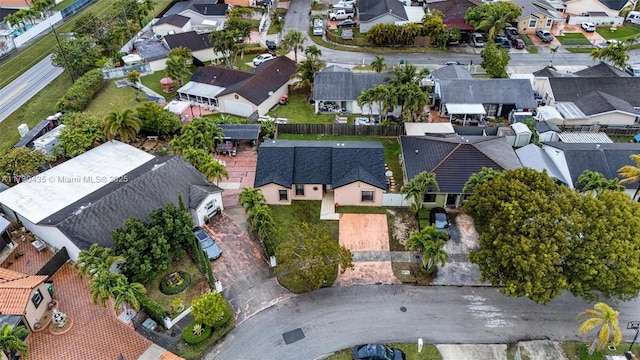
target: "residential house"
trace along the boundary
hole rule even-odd
[[[153,71],[160,71],[166,69],[166,61],[169,51],[169,49],[163,41],[155,38],[148,39],[143,39],[134,42],[134,48],[146,63],[148,63]]]
[[[194,63],[198,66],[204,66],[204,63],[220,59],[223,57],[221,53],[214,51],[212,42],[210,41],[208,33],[199,33],[195,31],[190,31],[186,32],[166,35],[163,39],[169,49],[174,49],[181,46],[190,50],[194,59]]]
[[[235,70],[222,67],[208,66],[198,68],[190,81],[178,90],[178,96],[180,100],[193,101],[211,109],[215,109],[221,112],[243,117],[253,117],[257,120],[257,115],[264,115],[279,102],[281,96],[288,94],[288,86],[294,82],[290,77],[297,72],[296,64],[287,57],[281,56],[261,64],[251,72]]]
[[[378,115],[380,111],[378,103],[362,108],[357,104],[357,99],[363,91],[374,87],[377,85],[386,84],[385,80],[386,74],[382,73],[355,73],[348,69],[334,65],[324,69],[317,73],[314,79],[313,93],[313,97],[315,101],[315,111],[319,114],[321,104],[328,102],[333,102],[337,104],[339,108],[344,109],[350,113],[373,114]]]
[[[440,190],[436,192],[431,192],[426,195],[424,201],[425,205],[432,207],[441,206],[456,207],[461,205],[463,198],[463,187],[471,175],[480,171],[484,166],[497,170],[508,170],[522,167],[513,149],[507,142],[504,137],[492,136],[446,136],[442,137],[428,136],[419,137],[401,136],[400,141],[402,152],[403,175],[406,183],[423,171],[434,172]]]
[[[22,325],[31,331],[38,329],[39,325],[45,324],[37,324],[47,309],[52,299],[51,295],[45,283],[47,279],[47,275],[28,275],[24,274],[4,268],[0,268],[0,324],[7,323],[13,326],[18,326]]]
[[[442,11],[443,17],[443,21],[447,28],[458,27],[463,34],[473,32],[475,28],[465,22],[465,13],[470,9],[482,5],[482,1],[478,0],[427,0],[427,6],[430,11],[437,10]]]
[[[387,187],[384,163],[384,150],[380,142],[368,141],[347,141],[343,142],[327,141],[300,141],[274,140],[262,143],[258,151],[258,159],[254,187],[260,188],[268,204],[288,205],[293,200],[322,200],[324,196],[333,197],[333,202],[340,205],[365,206],[381,206],[383,193]]]
[[[555,24],[560,29],[564,28],[565,21],[564,16],[565,7],[561,1],[557,0],[514,0],[522,9],[522,14],[517,20],[517,29],[520,34],[535,34],[536,30],[541,29],[551,31]]]
[[[189,18],[192,29],[201,32],[210,32],[214,30],[220,30],[224,29],[224,24],[226,20],[226,14],[232,5],[215,0],[191,0],[177,2],[165,13],[165,17],[176,14]]]
[[[67,248],[70,258],[76,260],[80,250],[88,249],[94,242],[104,247],[112,247],[111,230],[123,227],[124,220],[134,217],[147,222],[150,211],[166,206],[170,202],[178,205],[180,197],[194,219],[194,224],[202,225],[205,215],[211,217],[223,209],[221,189],[207,181],[201,173],[179,157],[155,157],[137,148],[112,140],[38,175],[34,181],[24,182],[0,193],[0,205],[9,218],[19,221],[38,238],[54,249]]]
[[[406,6],[405,3],[398,0],[360,0],[357,2],[358,18],[360,25],[360,33],[366,33],[374,24],[393,24],[400,25],[408,23],[421,23],[425,13],[423,8],[418,6]]]
[[[605,13],[604,15],[608,17],[617,17],[620,11],[628,4],[634,2],[627,0],[564,0],[563,2],[566,8],[566,13],[576,15],[581,15],[587,13]]]
[[[529,80],[525,79],[441,79],[435,83],[434,94],[435,99],[434,104],[440,111],[441,116],[483,115],[494,117],[507,118],[511,111],[524,111],[536,108],[535,97]]]
[[[0,0],[0,8],[13,9],[24,9],[28,8],[32,6],[32,4],[31,0]]]
[[[165,16],[159,19],[152,27],[153,31],[156,36],[164,36],[169,34],[173,34],[186,32],[191,30],[191,18],[177,14],[172,14],[174,15]]]

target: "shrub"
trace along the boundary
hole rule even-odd
[[[193,322],[186,326],[182,333],[182,337],[186,343],[194,345],[199,343],[203,341],[209,337],[212,331],[211,327],[195,322]],[[198,326],[201,326],[200,333],[201,334],[197,334],[198,331],[196,331]]]
[[[189,286],[191,281],[190,276],[187,272],[173,272],[166,276],[160,283],[160,289],[163,294],[168,295],[174,295],[179,293],[185,290]]]
[[[103,72],[99,69],[95,69],[88,72],[74,82],[72,86],[66,93],[56,104],[56,109],[60,111],[84,111],[97,93],[101,91],[105,83]]]
[[[140,294],[138,300],[142,308],[146,309],[150,317],[159,324],[164,324],[164,318],[166,314],[163,308],[156,302],[144,294]]]

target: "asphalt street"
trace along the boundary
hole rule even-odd
[[[51,62],[51,54],[20,76],[15,80],[0,90],[0,123],[18,109],[32,97],[36,94],[63,72],[62,68],[54,67]]]
[[[237,326],[225,339],[205,355],[204,359],[230,360],[243,359],[313,359],[360,343],[375,342],[416,342],[420,336],[427,344],[477,344],[514,343],[520,340],[543,339],[563,341],[580,340],[587,341],[587,337],[579,338],[577,317],[582,311],[594,305],[567,294],[545,306],[536,304],[525,298],[514,299],[499,294],[494,288],[474,287],[419,287],[396,285],[372,285],[368,286],[333,287],[288,299],[260,312]],[[621,312],[620,323],[622,329],[626,329],[627,321],[640,320],[637,313],[639,302],[635,300],[627,303],[613,304],[614,308]],[[286,345],[282,334],[299,328],[303,331],[304,339]],[[623,330],[624,340],[631,341],[635,332],[631,330]]]

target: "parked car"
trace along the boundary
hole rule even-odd
[[[341,0],[333,7],[353,7],[356,5],[356,1],[354,0]]]
[[[253,64],[255,66],[257,66],[265,62],[274,58],[274,55],[266,53],[260,55],[255,58],[254,57]]]
[[[356,21],[355,21],[351,19],[346,19],[337,24],[338,29],[339,28],[343,28],[345,27],[349,28],[356,27],[357,25]]]
[[[463,65],[457,61],[447,61],[443,64],[446,65]]]
[[[200,243],[202,249],[205,254],[209,260],[214,260],[220,257],[222,253],[221,249],[211,237],[200,227],[195,227],[193,231],[195,236]]]
[[[512,40],[518,38],[519,36],[517,29],[514,27],[507,27],[504,29],[505,35],[509,40]]]
[[[485,45],[484,37],[479,33],[473,33],[471,36],[471,44],[475,47],[484,47]]]
[[[628,64],[626,70],[628,73],[634,77],[640,77],[640,63],[631,63],[633,64]]]
[[[495,43],[498,44],[502,44],[504,48],[508,50],[511,49],[511,46],[509,41],[510,40],[505,37],[498,37],[495,39]]]
[[[542,29],[538,29],[537,31],[536,29],[536,35],[544,42],[548,42],[546,43],[553,41],[553,35],[547,30]]]
[[[436,227],[437,230],[445,233],[450,236],[450,223],[445,209],[440,207],[432,208],[429,215],[430,224]]]
[[[588,22],[582,22],[581,25],[582,29],[587,32],[592,32],[596,31],[596,27],[594,23]]]
[[[606,40],[605,42],[599,43],[595,46],[599,49],[605,48],[611,45],[614,45],[619,43],[619,41],[614,39],[609,39],[611,40]]]
[[[345,40],[353,40],[353,30],[349,29],[344,29],[341,34],[341,38]]]
[[[266,40],[266,47],[270,50],[275,50],[277,48],[277,44],[275,40]]]
[[[523,49],[525,48],[525,44],[523,40],[519,38],[516,38],[511,40],[511,44],[513,48],[518,49]]]
[[[340,20],[351,19],[354,17],[354,13],[350,13],[345,10],[336,10],[338,11],[328,13],[328,17],[333,21]]]
[[[363,345],[358,345],[354,347],[352,355],[353,360],[406,360],[406,356],[403,351],[380,344],[365,344]]]

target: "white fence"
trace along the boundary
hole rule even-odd
[[[406,200],[404,194],[399,194],[385,193],[382,197],[382,206],[399,207],[406,207],[410,206],[410,201]]]
[[[617,16],[613,17],[597,16],[599,17],[591,16],[569,16],[567,20],[567,24],[572,25],[579,25],[583,22],[589,22],[593,23],[597,26],[619,26],[623,24],[624,18]]]
[[[56,24],[62,21],[62,16],[60,12],[55,12],[54,14],[46,19],[40,23],[34,26],[25,32],[14,39],[15,46],[19,48],[20,47],[40,34],[48,30],[51,26]]]
[[[117,78],[127,77],[130,71],[135,70],[139,72],[141,76],[153,73],[152,69],[148,63],[140,64],[108,69],[102,69],[102,71],[106,80]]]

